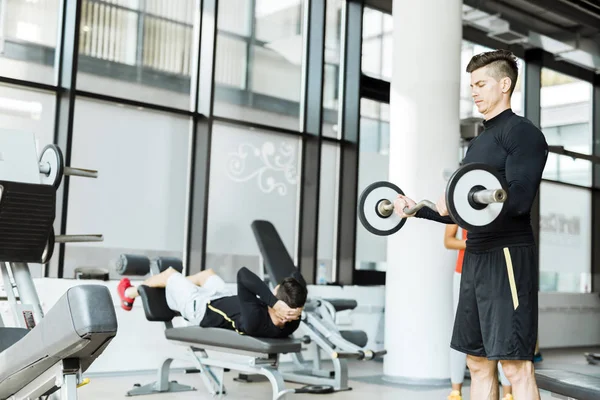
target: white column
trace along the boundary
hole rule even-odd
[[[445,192],[444,168],[458,168],[459,127],[459,95],[462,28],[461,18],[462,0],[393,0],[394,27],[393,66],[391,89],[390,181],[396,184],[410,197],[417,201],[428,199],[434,202]],[[388,264],[386,276],[385,347],[388,352],[384,359],[384,374],[386,380],[421,384],[446,382],[449,378],[449,347],[453,323],[452,304],[452,281],[457,253],[443,248],[444,224],[413,218],[408,220],[401,231],[388,238]]]

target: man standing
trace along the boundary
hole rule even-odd
[[[507,211],[499,226],[487,231],[469,233],[464,259],[459,300],[451,343],[453,349],[467,354],[467,364],[471,373],[471,399],[499,399],[496,363],[501,362],[505,375],[511,383],[515,399],[540,399],[532,362],[536,345],[538,320],[538,271],[537,252],[531,225],[531,208],[540,184],[548,153],[548,146],[542,132],[529,121],[513,113],[510,103],[518,75],[517,59],[510,51],[498,50],[475,55],[468,64],[467,70],[471,75],[472,96],[479,111],[484,117],[484,132],[470,143],[463,163],[485,163],[495,168],[506,180],[508,187]],[[438,213],[428,208],[421,209],[415,216],[448,224],[455,223],[449,216],[443,195],[437,203]],[[395,212],[402,217],[411,217],[401,211],[416,204],[411,198],[400,195],[395,202]]]

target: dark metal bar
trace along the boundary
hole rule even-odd
[[[380,79],[373,78],[367,75],[361,74],[361,97],[388,104],[390,103],[390,89],[391,85],[390,82]]]
[[[136,62],[138,74],[138,82],[140,82],[144,63],[144,54],[145,32],[146,0],[139,0],[139,4],[140,10],[145,11],[137,13],[137,31]]]
[[[524,58],[525,63],[524,80],[525,78],[524,93],[525,98],[524,107],[524,115],[537,127],[541,127],[541,109],[540,105],[541,91],[541,76],[543,51],[538,49],[525,51]],[[531,208],[531,224],[537,248],[538,260],[539,258],[539,251],[540,221],[541,217],[540,212],[540,196],[538,191]]]
[[[57,75],[57,86],[61,89],[57,91],[56,102],[55,131],[55,141],[63,152],[65,165],[70,165],[71,161],[74,113],[75,106],[77,69],[80,32],[80,19],[82,2],[77,0],[63,0],[61,14],[61,40],[56,52],[55,66]],[[66,175],[63,179],[62,190],[58,189],[56,203],[57,208],[54,230],[60,234],[66,234],[70,177]],[[63,278],[65,251],[65,243],[60,243],[58,251],[58,258],[53,259],[45,271],[45,276]]]
[[[564,146],[550,145],[548,148],[549,152],[561,155],[570,157],[574,159],[582,159],[590,161],[593,163],[600,164],[600,156],[596,155],[591,155],[570,151],[565,149]]]
[[[298,266],[306,281],[311,284],[316,282],[316,269],[318,253],[320,180],[321,153],[322,109],[324,69],[325,23],[326,9],[325,2],[319,1],[309,1],[304,15],[305,19],[305,65],[304,86],[301,113],[301,131],[305,133],[302,142],[302,155],[299,211],[298,254]]]
[[[362,35],[363,1],[351,1],[343,4],[342,35],[342,59],[340,63],[343,69],[342,78],[342,102],[340,114],[340,124],[343,140],[340,151],[340,179],[338,213],[336,265],[337,269],[337,282],[341,284],[355,284],[354,278],[355,274],[356,222],[356,209],[357,205],[360,113],[360,83],[361,69]]]
[[[41,90],[53,92],[57,92],[61,89],[55,86],[36,82],[23,80],[0,76],[0,83],[13,86],[33,89],[37,90]]]
[[[254,45],[256,42],[256,0],[249,0],[249,10],[250,8],[249,16],[250,32],[249,38],[246,38],[246,67],[245,74],[244,87],[249,93],[250,97],[252,97],[252,78],[254,55]]]
[[[592,186],[595,190],[592,190],[592,208],[591,212],[592,218],[592,231],[591,235],[592,247],[592,263],[591,267],[592,279],[592,291],[597,292],[600,287],[600,234],[597,227],[600,226],[600,163],[595,162],[592,167]],[[594,156],[600,158],[600,74],[596,74],[593,85],[592,104],[592,140],[593,146],[592,148]]]
[[[191,111],[150,103],[129,99],[117,97],[99,93],[80,90],[75,91],[77,97],[81,97],[98,100],[114,103],[151,110],[164,112],[184,116],[192,116],[195,114]]]
[[[238,119],[219,116],[213,116],[212,120],[216,122],[221,122],[229,124],[232,124],[249,128],[266,131],[275,131],[282,134],[291,135],[297,137],[302,135],[302,133],[298,131],[285,128],[262,124]]]
[[[600,193],[600,188],[590,188],[589,186],[585,186],[572,183],[554,180],[552,179],[542,178],[542,182],[545,182],[563,186],[568,187],[576,188],[580,189],[584,189],[589,191],[596,192]]]
[[[196,69],[192,73],[194,77],[191,93],[194,116],[192,126],[192,153],[190,183],[190,194],[188,214],[187,239],[185,253],[186,267],[187,274],[192,274],[205,269],[208,215],[209,193],[210,163],[213,122],[212,118],[213,112],[215,86],[214,79],[218,13],[218,0],[197,0],[197,6],[199,10],[197,16],[199,37],[196,38],[198,44]]]

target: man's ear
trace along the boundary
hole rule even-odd
[[[502,79],[501,84],[502,91],[503,93],[507,93],[511,90],[510,89],[512,83],[510,78],[508,77],[506,77]]]

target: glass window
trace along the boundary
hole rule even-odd
[[[363,12],[362,53],[362,72],[374,78],[386,80],[391,80],[391,70],[393,59],[393,17],[380,11],[365,7]]]
[[[258,219],[270,221],[276,228],[292,258],[296,258],[297,221],[299,188],[299,164],[301,147],[299,138],[226,124],[215,124],[213,128],[209,189],[206,267],[215,269],[227,282],[235,282],[237,272],[243,265],[262,276],[258,247],[251,229],[251,223]]]
[[[0,75],[13,78],[50,84],[54,84],[54,59],[58,33],[59,11],[63,1],[55,0],[25,1],[21,0],[2,0],[0,4]]]
[[[591,176],[592,164],[590,161],[581,159],[574,159],[570,157],[553,153],[549,153],[546,165],[543,174],[543,179],[551,180],[583,186],[591,186]]]
[[[78,67],[78,89],[106,94],[113,96],[187,109],[190,103],[190,81],[194,50],[193,41],[195,0],[180,0],[176,1],[160,0],[139,2],[135,0],[122,0],[117,3],[100,0],[84,0],[82,4],[80,41]]]
[[[370,184],[377,181],[388,180],[389,172],[389,105],[361,98],[360,142],[359,152],[358,194],[360,193]],[[356,269],[363,269],[385,271],[387,258],[387,238],[369,233],[360,222],[357,216]]]
[[[540,188],[540,235],[539,239],[540,251],[540,292],[562,292],[585,293],[591,292],[591,204],[592,200],[591,191],[587,189],[572,187],[543,181]]]
[[[465,71],[468,64],[473,56],[481,53],[494,50],[468,41],[462,40],[461,63],[460,101],[460,115],[461,119],[473,117],[482,117],[474,103],[472,97],[470,85],[470,74]],[[518,69],[519,67],[517,82],[511,100],[511,107],[514,112],[519,115],[524,116],[524,100],[523,91],[525,63],[522,59],[518,59]]]
[[[339,138],[339,133],[337,129],[339,100],[340,93],[339,78],[340,67],[341,47],[342,8],[344,3],[342,0],[327,0],[326,5],[325,51],[325,60],[323,80],[323,121],[322,134],[328,137]]]
[[[339,144],[323,143],[321,155],[320,182],[319,192],[320,199],[319,203],[318,234],[318,243],[317,256],[319,264],[317,271],[317,284],[321,273],[327,282],[334,282],[336,277],[334,275],[334,261],[336,242],[338,202],[339,172]]]
[[[56,96],[53,94],[41,91],[19,88],[12,86],[0,85],[0,114],[1,128],[35,133],[37,143],[38,153],[48,144],[54,143],[54,128]]]
[[[303,54],[303,24],[304,2],[297,0],[256,0],[254,9],[251,8],[252,2],[235,0],[224,0],[219,2],[218,32],[215,64],[216,78],[215,100],[214,111],[216,115],[297,130],[299,129],[299,123]],[[231,21],[238,21],[234,25]]]
[[[544,68],[541,75],[542,84],[540,101],[541,105],[541,126],[547,141],[549,145],[564,146],[567,150],[591,155],[592,150],[591,114],[592,110],[591,101],[592,87],[590,83]],[[544,175],[545,178],[587,186],[591,185],[592,164],[584,160],[574,160],[568,157],[560,156],[550,153]]]
[[[74,234],[98,233],[104,235],[104,242],[94,243],[70,243],[66,245],[64,272],[64,278],[74,278],[74,268],[88,266],[108,268],[112,278],[120,278],[113,271],[112,265],[121,253],[141,254],[149,256],[173,256],[183,259],[188,181],[188,163],[190,122],[188,118],[141,110],[108,103],[77,99],[75,108],[72,159],[73,166],[98,170],[98,179],[71,178],[69,196],[67,222],[67,233]]]

